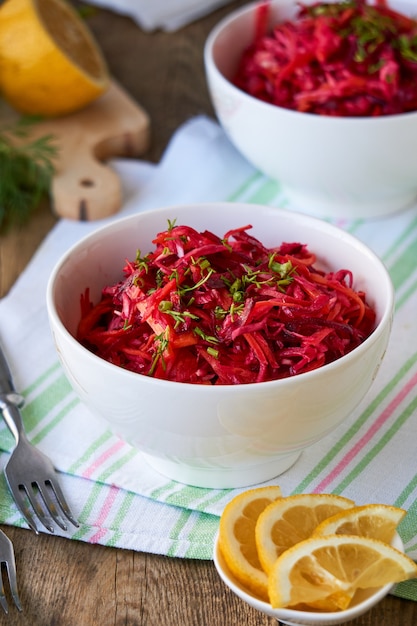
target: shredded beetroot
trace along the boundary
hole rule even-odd
[[[327,3],[319,2],[310,6],[301,3],[295,20],[278,24],[271,33],[260,33],[261,27],[265,28],[265,7],[270,3],[262,3],[258,8],[258,20],[255,41],[243,54],[235,81],[236,86],[253,96],[274,105],[303,112],[331,116],[377,116],[403,113],[417,110],[417,22],[389,8],[384,0],[377,0],[375,6],[368,5],[365,0],[347,0],[343,2]]]
[[[222,239],[208,231],[200,233],[190,227],[169,223],[168,229],[156,235],[154,251],[126,263],[123,280],[104,289],[100,303],[93,305],[90,301],[88,287],[81,297],[81,319],[78,329],[78,340],[96,354],[112,363],[141,374],[179,382],[207,384],[235,384],[260,382],[291,376],[317,368],[346,354],[360,344],[374,329],[375,313],[366,302],[364,293],[354,291],[352,274],[347,270],[325,273],[314,268],[316,257],[304,244],[283,242],[279,247],[268,249],[248,232],[250,225],[227,232]]]

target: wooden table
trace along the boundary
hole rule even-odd
[[[277,622],[251,609],[231,593],[220,580],[212,563],[170,558],[87,544],[43,534],[37,536],[30,531],[3,526],[15,545],[20,590],[24,611],[21,615],[12,605],[8,617],[0,613],[0,624],[12,626],[156,626],[163,623],[172,626],[267,626]],[[152,146],[144,158],[157,163],[175,130],[190,117],[203,113],[213,115],[206,87],[202,54],[204,41],[209,31],[224,14],[245,3],[240,0],[173,34],[160,33],[145,34],[129,19],[101,10],[89,18],[89,24],[99,40],[113,75],[150,114],[152,122]],[[28,224],[0,237],[0,296],[5,295],[19,274],[23,270],[43,238],[56,221],[45,202],[38,209]],[[351,626],[410,626],[417,623],[417,604],[388,596],[376,609],[353,622]]]

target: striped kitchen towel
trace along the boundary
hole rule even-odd
[[[0,303],[0,335],[11,363],[16,383],[25,396],[24,419],[30,440],[53,459],[72,508],[80,520],[80,527],[61,534],[77,540],[179,557],[211,559],[214,537],[223,507],[239,490],[216,490],[191,487],[168,480],[148,467],[137,451],[114,435],[82,405],[71,389],[58,362],[49,329],[45,305],[45,289],[52,266],[70,245],[106,221],[86,223],[61,220],[47,237],[23,274]],[[332,492],[352,498],[359,504],[378,502],[396,505],[409,510],[399,529],[408,554],[417,559],[417,362],[417,205],[396,215],[372,221],[329,220],[367,243],[384,261],[392,277],[396,294],[396,309],[393,330],[386,357],[370,392],[354,413],[334,432],[304,452],[296,464],[277,479],[285,495],[303,492]],[[204,201],[242,201],[290,208],[279,184],[261,175],[236,152],[218,125],[205,117],[197,117],[185,124],[174,136],[160,164],[121,160],[113,162],[124,184],[125,200],[122,215],[168,205]],[[0,474],[0,523],[25,526],[8,492],[4,478]],[[0,423],[0,463],[4,466],[14,442],[5,425]],[[417,599],[414,581],[397,587],[396,594]]]

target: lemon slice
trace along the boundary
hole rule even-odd
[[[351,509],[354,505],[353,500],[332,494],[300,494],[283,498],[269,505],[260,515],[256,524],[255,535],[258,554],[262,567],[266,573],[270,572],[278,556],[295,544],[311,536],[318,525],[325,519],[342,510]]]
[[[345,535],[330,535],[323,537],[315,537],[302,541],[286,551],[276,561],[269,576],[269,594],[271,605],[275,608],[287,607],[327,611],[344,610],[349,606],[351,599],[358,589],[378,588],[390,583],[395,583],[417,576],[417,565],[403,553],[383,542],[369,538]]]
[[[342,511],[320,523],[313,533],[314,536],[328,535],[333,534],[357,535],[377,539],[390,544],[393,539],[397,526],[406,514],[405,510],[393,506],[380,504],[370,504],[351,508],[345,511]]]
[[[227,504],[220,518],[219,535],[219,548],[229,569],[239,581],[259,597],[268,601],[268,581],[266,573],[263,571],[258,557],[255,539],[255,530],[256,522],[261,512],[272,502],[281,496],[281,490],[279,486],[270,486],[245,491],[234,498]]]
[[[20,113],[51,117],[64,115],[81,109],[105,92],[109,85],[109,78],[106,65],[98,45],[82,19],[65,0],[6,0],[0,7],[0,94]]]

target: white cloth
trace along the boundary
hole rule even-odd
[[[200,18],[208,14],[212,11],[228,3],[231,0],[88,0],[88,2],[130,17],[144,30],[149,31],[160,29],[167,31],[175,31],[195,20]]]

